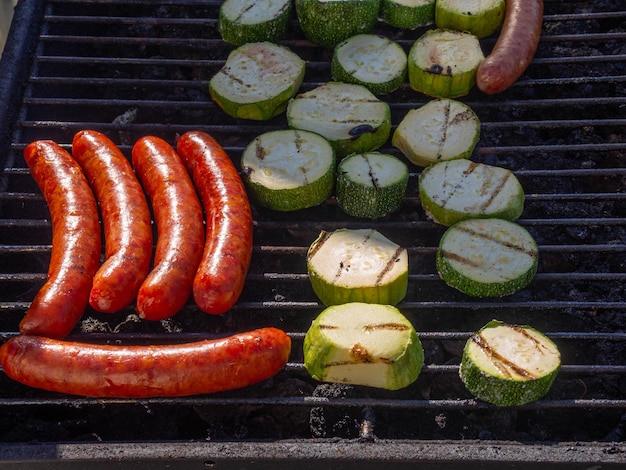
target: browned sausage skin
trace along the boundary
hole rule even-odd
[[[28,386],[51,391],[83,396],[133,398],[183,396],[216,392],[244,387],[269,378],[278,372],[286,363],[290,354],[291,342],[289,336],[281,330],[274,328],[264,328],[219,339],[172,345],[129,346],[88,344],[33,336],[15,336],[0,347],[0,363],[5,373],[11,378]]]
[[[479,89],[485,93],[490,94],[500,93],[510,87],[524,72],[532,61],[538,46],[541,34],[543,21],[543,0],[506,0],[506,9],[504,22],[498,39],[491,53],[479,66],[476,76],[476,82]]]
[[[102,246],[98,211],[94,195],[80,167],[68,152],[53,141],[40,140],[29,144],[25,149],[24,156],[32,175],[42,193],[50,211],[52,230],[52,249],[47,281],[38,292],[20,324],[20,330],[23,334],[40,335],[58,338],[65,337],[76,326],[88,304],[93,277],[99,266]]]
[[[191,294],[193,280],[200,262],[204,241],[204,232],[202,208],[194,186],[180,157],[168,143],[158,137],[146,136],[138,140],[132,150],[132,159],[133,165],[151,203],[157,230],[156,250],[153,268],[141,286],[137,296],[137,313],[142,318],[150,320],[161,320],[172,316],[185,305]]]
[[[194,281],[193,290],[194,300],[202,311],[212,314],[222,314],[229,310],[237,301],[243,289],[252,254],[252,238],[253,224],[250,206],[243,182],[231,159],[217,141],[208,134],[198,131],[191,131],[178,138],[177,149],[194,181],[203,204],[206,216],[206,239],[202,261]]]
[[[89,301],[92,308],[102,312],[114,312],[122,309],[134,301],[140,286],[149,271],[152,256],[153,240],[150,213],[144,192],[128,160],[119,149],[107,136],[92,130],[84,130],[75,134],[72,145],[72,155],[82,168],[94,191],[101,210],[104,232],[106,260],[95,275]]]

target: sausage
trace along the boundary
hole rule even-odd
[[[0,363],[5,373],[11,378],[28,386],[50,391],[83,396],[129,398],[187,396],[241,388],[269,378],[278,372],[286,363],[290,354],[291,342],[290,337],[280,329],[268,327],[213,340],[205,340],[182,344],[154,345],[110,345],[82,343],[35,336],[14,336],[0,347]]]
[[[204,241],[204,232],[202,208],[189,174],[179,156],[169,144],[158,137],[146,136],[136,142],[132,150],[132,162],[140,181],[150,200],[157,229],[157,236],[154,266],[140,287],[137,297],[137,312],[140,317],[149,320],[159,320],[171,317],[184,306],[191,294],[193,280],[200,262]]]
[[[476,83],[479,89],[485,93],[490,94],[500,93],[508,88],[518,79],[531,63],[537,49],[541,35],[543,19],[543,0],[506,0],[506,6],[505,17],[499,37],[490,55],[479,65],[476,75]]]
[[[144,192],[128,160],[119,149],[107,136],[93,130],[84,130],[75,134],[72,145],[72,154],[83,170],[94,192],[101,211],[104,234],[105,250],[105,261],[97,272],[94,278],[89,300],[91,307],[102,312],[114,312],[122,309],[134,301],[140,286],[149,272],[152,255],[153,241],[150,212]]]
[[[94,195],[80,167],[68,152],[56,143],[47,139],[30,143],[25,149],[24,157],[33,177],[42,193],[50,211],[52,230],[52,248],[47,280],[36,295],[19,326],[21,333],[26,334],[63,338],[76,326],[87,306],[93,278],[99,266],[102,247],[98,209]]]
[[[230,158],[217,141],[208,134],[198,131],[189,131],[177,140],[177,151],[185,163],[199,192],[204,208],[206,220],[206,239],[202,259],[193,284],[194,301],[202,311],[211,314],[222,314],[229,310],[237,301],[243,289],[252,254],[252,240],[253,224],[251,210],[245,188],[238,172]]]

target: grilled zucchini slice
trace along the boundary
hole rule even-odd
[[[347,303],[326,308],[313,322],[306,334],[303,345],[304,355],[304,366],[314,379],[325,382],[344,383],[394,390],[405,388],[417,379],[423,366],[424,354],[421,342],[412,324],[398,309],[392,306],[360,303]]]
[[[548,393],[558,373],[561,363],[560,353],[556,345],[542,333],[529,326],[511,325],[495,320],[490,322],[468,340],[465,346],[459,371],[460,378],[470,393],[482,400],[497,406],[517,406],[536,401]]]
[[[375,219],[389,214],[400,208],[405,198],[409,176],[408,166],[393,155],[376,152],[370,152],[361,154],[353,154],[346,157],[339,163],[337,170],[336,200],[339,206],[346,214],[356,217]]]
[[[293,211],[321,204],[332,195],[335,178],[335,153],[329,142],[320,135],[306,131],[291,129],[284,129],[265,133],[258,136],[246,146],[242,154],[241,163],[243,179],[249,189],[252,196],[259,204],[274,210],[283,211]]]
[[[322,231],[319,236],[310,246],[307,253],[307,269],[312,288],[321,301],[327,306],[355,302],[395,305],[405,297],[408,285],[408,254],[406,249],[401,247],[373,229],[339,229],[333,232]]]
[[[328,82],[306,92],[299,94],[289,101],[286,114],[288,125],[293,128],[306,130],[320,134],[328,140],[335,149],[337,160],[351,153],[361,153],[378,149],[387,141],[391,130],[391,116],[390,107],[386,102],[379,99],[363,85],[335,82]]]
[[[430,219],[445,226],[450,226],[457,222],[470,218],[499,218],[513,221],[520,217],[524,208],[525,195],[521,184],[510,170],[495,166],[472,162],[466,158],[436,163],[428,167],[420,174],[418,182],[421,205]]]
[[[435,99],[418,108],[410,110],[398,125],[392,137],[392,145],[399,149],[414,165],[425,167],[436,162],[470,157],[480,137],[480,122],[478,117],[468,105],[459,101],[450,99]]]
[[[470,296],[479,297],[498,297],[508,295],[525,288],[535,276],[538,264],[538,248],[534,239],[528,231],[517,223],[501,219],[468,219],[457,223],[448,228],[440,240],[436,255],[436,267],[441,278],[450,286]]]
[[[252,42],[277,41],[286,34],[292,10],[292,0],[225,0],[220,7],[218,18],[218,29],[223,40],[237,46]]]
[[[331,63],[331,75],[334,80],[339,82],[354,83],[365,86],[373,93],[378,95],[391,93],[405,82],[407,74],[407,56],[404,50],[399,44],[384,36],[372,34],[360,34],[347,39],[335,47]]]
[[[236,118],[255,120],[267,120],[285,111],[289,100],[296,94],[303,82],[305,70],[305,62],[296,54],[286,47],[269,42],[246,43],[231,52],[221,70],[216,73],[209,82],[209,92],[212,99],[228,114]]]
[[[411,88],[428,96],[443,98],[454,98],[467,95],[476,82],[476,72],[484,57],[478,38],[473,34],[460,31],[444,29],[434,29],[426,32],[412,45],[408,55],[408,80]]]
[[[437,0],[435,7],[435,23],[438,28],[445,29],[449,29],[468,32],[480,38],[486,37],[494,33],[499,30],[503,22],[505,13],[505,0],[484,0],[474,1],[462,0]]]

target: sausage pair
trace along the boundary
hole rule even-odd
[[[192,291],[199,307],[207,313],[222,314],[232,307],[242,291],[252,252],[252,217],[244,186],[231,160],[218,143],[205,133],[191,132],[181,136],[178,145],[182,159],[170,145],[156,137],[144,137],[133,146],[132,159],[140,184],[128,160],[106,136],[94,131],[80,131],[73,140],[73,157],[55,142],[36,141],[25,148],[25,159],[49,206],[52,218],[53,242],[48,280],[37,295],[20,325],[21,333],[61,338],[67,335],[77,323],[88,303],[96,310],[107,312],[117,311],[137,298],[137,312],[143,319],[158,320],[172,316],[184,305]],[[149,272],[153,241],[149,210],[143,190],[151,201],[158,232],[153,270]],[[105,243],[105,261],[99,269],[101,238],[96,201],[91,187],[96,194],[102,214]],[[196,192],[197,186],[207,216],[206,235],[203,225],[202,206]]]

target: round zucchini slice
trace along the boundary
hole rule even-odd
[[[387,24],[396,28],[412,30],[433,24],[435,19],[435,0],[382,0],[381,5],[380,18]]]
[[[380,8],[380,0],[295,0],[295,8],[300,27],[304,35],[312,42],[325,47],[333,48],[342,41],[357,34],[370,33],[377,21]]]
[[[538,400],[548,393],[558,373],[561,363],[560,353],[556,345],[542,333],[529,326],[509,325],[495,320],[490,322],[468,340],[465,346],[459,371],[460,378],[470,393],[482,400],[497,406],[519,406]]]
[[[480,38],[486,37],[494,33],[499,30],[503,22],[505,13],[505,0],[437,0],[435,7],[435,22],[437,27],[443,29],[449,29],[468,32]]]
[[[484,57],[478,38],[474,35],[466,32],[444,29],[434,29],[426,32],[412,45],[408,55],[408,80],[411,88],[428,96],[443,98],[453,98],[467,95],[476,82],[476,72]]]
[[[499,218],[513,221],[520,217],[524,208],[525,195],[522,187],[515,175],[508,169],[475,162],[465,159],[457,159],[433,164],[421,172],[418,182],[421,205],[430,219],[445,226],[450,226],[462,220],[473,218]]]
[[[292,0],[225,0],[220,7],[218,18],[218,29],[223,40],[237,46],[252,42],[275,42],[286,34],[292,10]]]
[[[408,254],[406,249],[401,247],[373,229],[339,229],[333,232],[322,231],[319,236],[310,246],[307,253],[307,269],[312,288],[320,300],[327,306],[355,302],[395,305],[405,297],[408,285]]]
[[[285,129],[267,132],[258,136],[246,146],[242,155],[241,163],[243,179],[257,203],[274,210],[283,211],[293,211],[321,204],[331,196],[335,179],[335,153],[329,142],[320,135],[306,131],[291,129]]]
[[[228,114],[236,118],[255,120],[267,120],[285,111],[289,101],[296,94],[303,82],[305,70],[305,62],[296,54],[286,47],[269,42],[246,43],[231,52],[222,68],[209,82],[210,97]]]
[[[356,217],[375,219],[389,214],[399,209],[404,201],[408,184],[409,174],[407,165],[393,155],[375,152],[360,154],[353,154],[346,157],[339,163],[337,170],[337,179],[336,196],[338,205],[346,214]]]
[[[331,63],[331,76],[336,82],[355,83],[365,86],[373,93],[378,95],[391,93],[405,82],[407,74],[407,56],[404,50],[399,44],[384,36],[372,34],[361,34],[352,37],[338,44],[334,51]]]
[[[337,160],[351,153],[362,153],[378,149],[387,141],[391,130],[391,116],[390,107],[386,102],[379,99],[363,85],[335,82],[328,82],[304,93],[299,94],[289,101],[286,114],[288,125],[293,128],[306,130],[320,134],[328,140],[335,149]]]
[[[469,106],[457,100],[445,99],[435,99],[420,107],[409,111],[398,125],[392,137],[392,145],[399,149],[410,161],[416,165],[424,167],[440,161],[469,158],[480,138],[481,125],[478,117]]]
[[[440,241],[436,255],[436,268],[441,278],[450,286],[468,295],[476,297],[499,297],[511,294],[525,288],[535,276],[538,264],[538,248],[536,242],[527,230],[515,222],[493,219],[468,219],[457,223],[447,229]]]
[[[347,303],[326,308],[313,322],[306,334],[303,345],[304,355],[304,366],[313,378],[319,381],[360,385],[391,390],[405,388],[418,378],[424,363],[424,351],[420,340],[412,324],[398,309],[392,306],[360,303]]]

